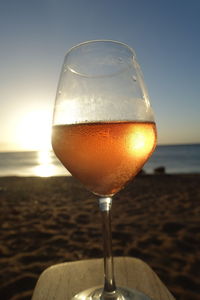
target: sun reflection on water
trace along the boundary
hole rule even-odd
[[[37,152],[38,158],[38,166],[36,166],[34,172],[35,170],[35,175],[38,176],[43,177],[47,177],[54,176],[56,172],[56,168],[54,164],[53,163],[52,159],[51,152],[50,150],[41,150]]]

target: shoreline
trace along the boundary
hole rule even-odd
[[[71,176],[39,177],[28,177],[9,176],[0,178],[0,193],[1,227],[0,234],[2,242],[0,246],[0,298],[7,300],[23,300],[30,299],[37,280],[42,271],[51,265],[67,261],[102,257],[101,221],[96,198]],[[113,198],[112,216],[113,256],[131,256],[140,258],[150,265],[177,300],[198,300],[200,291],[200,259],[200,224],[199,220],[200,210],[200,174],[167,174],[157,175],[145,174],[137,177]]]

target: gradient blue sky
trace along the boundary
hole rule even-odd
[[[200,0],[187,1],[181,0],[100,0],[37,0],[33,1],[23,0],[0,0],[0,151],[34,148],[36,145],[37,133],[40,132],[40,141],[42,136],[39,127],[49,128],[50,124],[58,78],[65,53],[71,47],[83,41],[94,39],[114,39],[125,43],[134,48],[141,66],[156,116],[160,144],[184,143],[200,143],[200,16]]]

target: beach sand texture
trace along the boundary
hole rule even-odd
[[[101,219],[96,198],[76,181],[71,177],[33,178],[1,177],[0,182],[0,282],[0,300],[21,300],[30,299],[38,277],[44,269],[53,264],[83,259],[102,257]],[[197,300],[200,296],[200,175],[140,175],[124,189],[114,197],[112,212],[113,249],[114,256],[129,256],[141,258],[152,267],[177,300]]]

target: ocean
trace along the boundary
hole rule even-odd
[[[55,156],[52,151],[33,151],[31,152],[0,152],[0,176],[38,176],[42,177],[57,176],[70,176],[70,174],[61,164]],[[165,167],[166,173],[171,174],[194,173],[200,173],[200,144],[195,144],[191,145],[180,145],[158,146],[152,156],[142,169],[148,174],[154,173],[154,169],[160,167]]]

